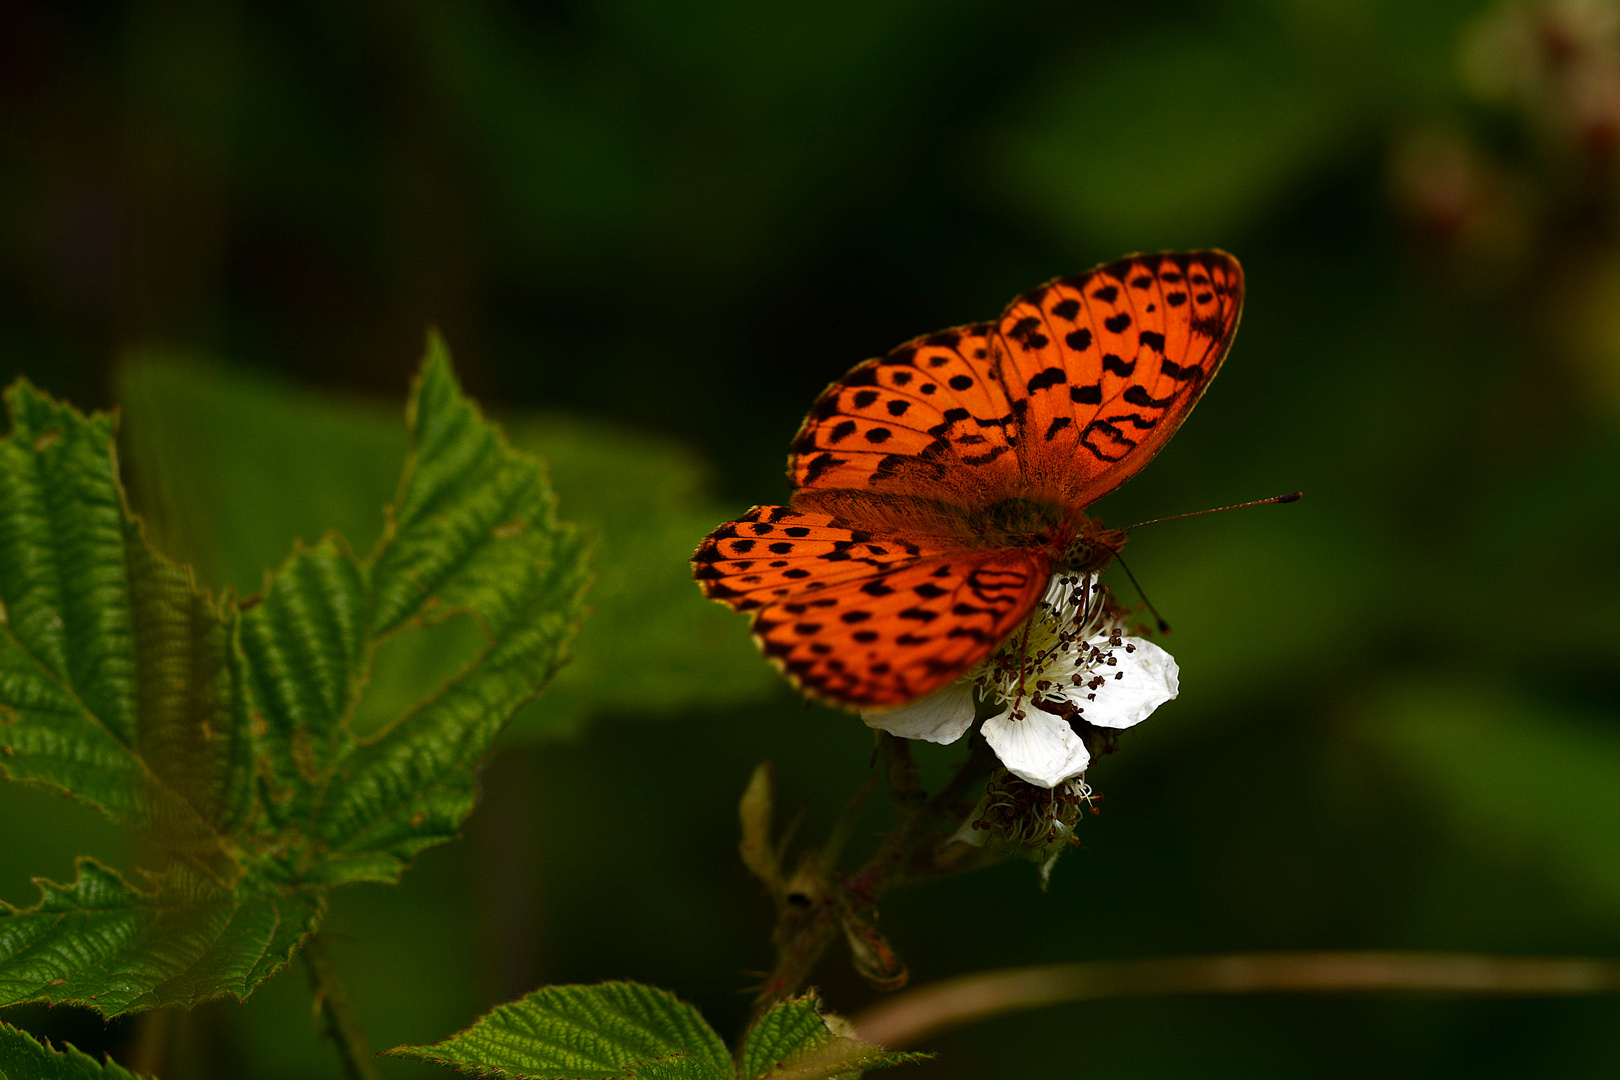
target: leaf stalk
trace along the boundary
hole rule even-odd
[[[316,933],[307,940],[302,950],[316,1002],[326,1021],[325,1035],[333,1040],[339,1057],[350,1080],[380,1080],[366,1033],[350,1003],[346,989],[325,947],[322,935]]]

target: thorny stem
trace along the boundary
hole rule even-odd
[[[898,738],[881,731],[877,733],[876,751],[883,756],[890,791],[898,812],[903,816],[909,816],[915,813],[925,798],[920,789],[920,779],[912,759],[909,740]]]
[[[380,1080],[365,1032],[351,1006],[344,986],[326,949],[320,933],[308,938],[302,951],[309,973],[317,1005],[327,1022],[326,1034],[332,1038],[346,1073],[353,1080]]]
[[[888,776],[902,819],[862,867],[846,878],[835,875],[829,860],[819,860],[812,872],[797,875],[780,901],[775,935],[776,964],[756,999],[748,1030],[769,1010],[798,991],[840,930],[843,913],[851,907],[870,907],[885,891],[909,881],[939,877],[984,863],[974,859],[956,861],[943,856],[939,848],[961,823],[967,794],[992,771],[994,757],[980,736],[973,737],[970,754],[941,792],[923,801],[907,749],[890,745],[902,741],[883,732],[879,737]],[[870,779],[851,803],[856,806],[870,788]],[[839,820],[845,822],[853,812],[848,808]]]

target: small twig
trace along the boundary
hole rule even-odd
[[[925,798],[920,787],[920,779],[911,755],[910,740],[897,737],[883,731],[877,731],[877,750],[883,756],[889,788],[898,813],[904,817],[916,812]]]
[[[791,890],[779,912],[775,936],[777,959],[773,972],[761,987],[747,1029],[753,1026],[770,1008],[798,992],[829,945],[838,937],[843,913],[848,903],[870,905],[889,889],[912,880],[930,879],[979,864],[973,861],[939,860],[938,849],[960,824],[967,795],[991,770],[994,758],[980,736],[974,736],[971,752],[946,787],[914,813],[903,815],[900,825],[888,835],[864,866],[846,878],[834,879],[831,860],[822,860],[813,882]],[[869,781],[842,814],[839,822],[849,820],[870,789]]]
[[[314,934],[305,942],[302,954],[309,972],[317,1005],[327,1020],[327,1035],[332,1038],[346,1073],[353,1080],[380,1080],[365,1032],[351,1006],[344,986],[327,952],[321,934]]]
[[[862,1039],[891,1048],[908,1047],[931,1035],[999,1015],[1083,1000],[1161,995],[1389,991],[1522,996],[1620,993],[1620,961],[1574,958],[1523,958],[1486,955],[1406,952],[1329,952],[1317,953],[1249,954],[1052,965],[986,972],[944,981],[883,999],[851,1019]]]
[[[834,869],[851,835],[859,812],[875,785],[877,774],[875,769],[869,771],[865,781],[843,808],[829,833],[828,838],[821,850],[818,861],[823,872],[829,872]]]

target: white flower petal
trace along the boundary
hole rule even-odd
[[[1064,719],[1026,705],[1024,719],[1012,720],[1010,709],[985,721],[981,729],[987,741],[1008,771],[1029,783],[1050,788],[1069,778],[1083,773],[1089,762],[1089,755],[1082,741]]]
[[[1158,645],[1140,638],[1126,636],[1123,643],[1135,648],[1114,647],[1111,651],[1118,666],[1096,668],[1105,681],[1094,691],[1078,686],[1070,695],[1083,709],[1083,719],[1096,726],[1120,729],[1130,727],[1144,720],[1161,704],[1176,697],[1179,689],[1179,669],[1173,658]],[[1086,700],[1086,694],[1095,692],[1095,700]]]
[[[885,711],[863,710],[861,716],[866,725],[900,737],[949,744],[959,739],[972,723],[976,712],[972,682],[959,678],[943,688],[907,704]]]

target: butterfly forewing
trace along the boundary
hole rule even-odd
[[[1013,447],[1016,425],[1010,401],[994,370],[992,326],[980,323],[915,339],[881,358],[861,364],[820,395],[794,442],[788,476],[798,490],[795,505],[815,505],[811,491],[860,490],[900,494],[913,498],[950,497],[975,484],[1015,485],[1019,473]]]
[[[1003,315],[995,342],[999,375],[1015,408],[1024,418],[1019,454],[1025,477],[1035,486],[1083,507],[1119,486],[1157,453],[1200,397],[1223,360],[1236,329],[1243,300],[1243,272],[1234,258],[1216,251],[1135,256],[1074,277],[1057,280],[1014,301]]]

